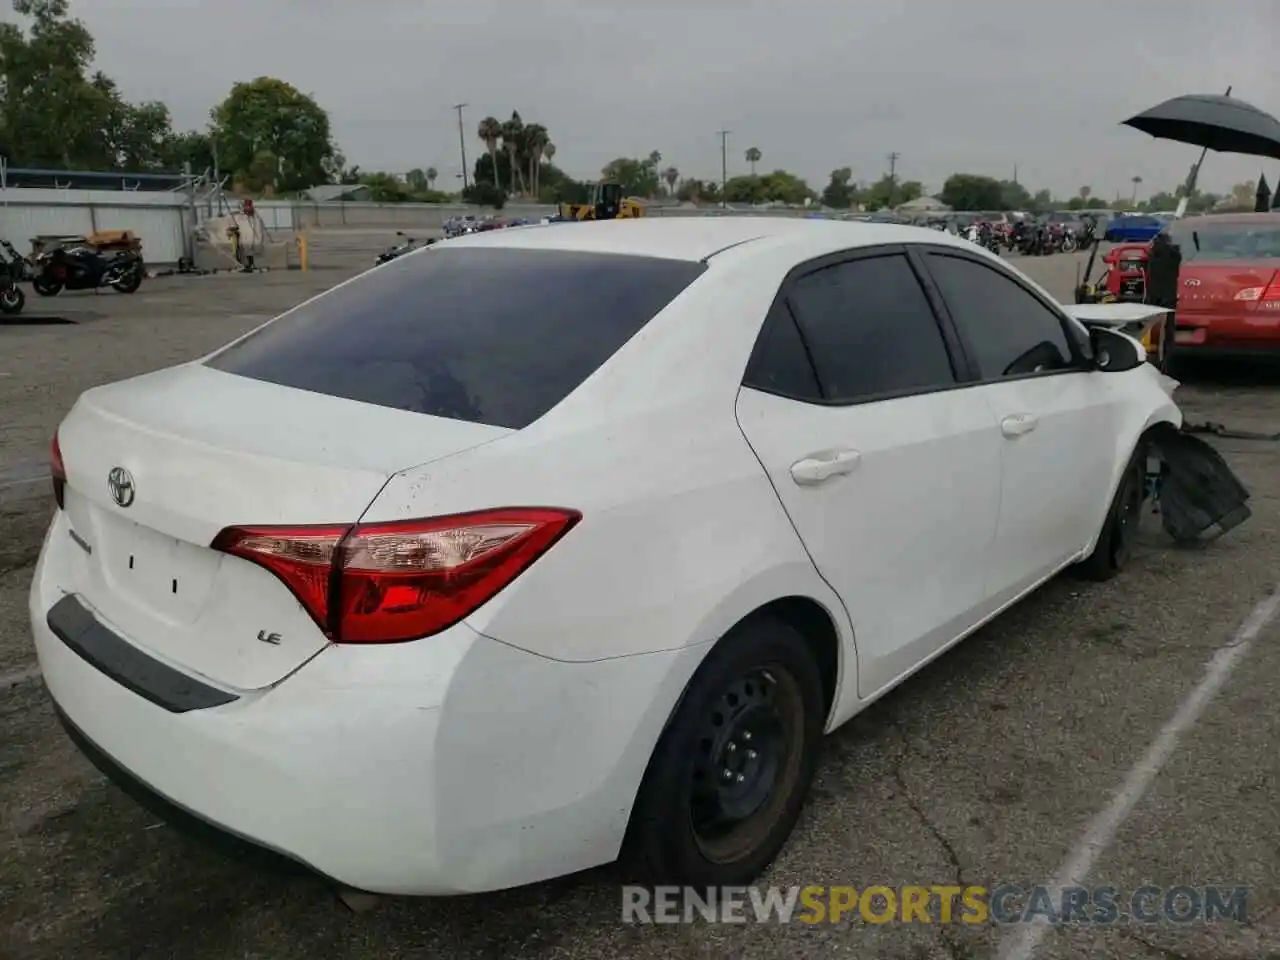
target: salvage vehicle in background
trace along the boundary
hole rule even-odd
[[[1280,355],[1280,212],[1204,215],[1169,222],[1163,231],[1181,252],[1173,346],[1177,358],[1208,357],[1244,358],[1263,354]]]
[[[1012,265],[961,239],[896,224],[730,217],[654,219],[464,236],[385,264],[312,299],[203,359],[86,391],[58,427],[51,449],[55,513],[33,577],[28,607],[42,674],[63,725],[88,757],[160,810],[284,854],[350,889],[437,896],[513,887],[625,857],[648,879],[701,887],[750,883],[782,849],[800,814],[823,736],[1063,569],[1106,581],[1130,561],[1152,452],[1180,465],[1209,462],[1181,435],[1172,389],[1117,326],[1116,306],[1063,307]],[[1207,521],[1184,509],[1182,531],[1248,515],[1240,488],[1214,464],[1221,482],[1189,488],[1176,470],[1166,480],[1171,504],[1196,495]]]
[[[1129,215],[1115,216],[1108,221],[1103,237],[1107,242],[1116,243],[1126,242],[1137,243],[1150,242],[1163,228],[1166,222],[1154,216],[1144,215],[1133,216]]]

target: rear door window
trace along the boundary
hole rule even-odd
[[[565,398],[707,268],[690,261],[570,251],[481,247],[453,249],[440,245],[392,261],[295,309],[206,361],[214,369],[290,387],[413,412],[516,429],[529,425]]]

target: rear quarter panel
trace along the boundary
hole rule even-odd
[[[439,515],[497,506],[556,506],[581,510],[584,519],[525,573],[466,620],[476,631],[531,652],[565,661],[586,661],[675,649],[716,639],[760,605],[788,596],[812,597],[830,613],[850,655],[853,635],[837,598],[818,576],[767,477],[736,423],[735,406],[741,378],[764,316],[787,267],[775,258],[717,275],[714,259],[710,270],[570,396],[538,422],[509,437],[393,477],[366,515],[368,521]]]

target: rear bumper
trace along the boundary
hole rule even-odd
[[[75,742],[102,768],[163,816],[241,849],[264,848],[348,887],[385,894],[444,895],[479,892],[527,884],[614,860],[651,750],[704,648],[579,664],[549,660],[486,638],[463,624],[423,641],[372,648],[329,647],[275,687],[222,704],[175,713],[111,677],[49,628],[49,612],[64,596],[65,516],[57,514],[37,566],[29,602],[35,647],[48,690]]]

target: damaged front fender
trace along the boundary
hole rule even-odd
[[[1215,538],[1244,522],[1251,516],[1250,495],[1218,451],[1208,443],[1169,424],[1157,424],[1146,435],[1151,449],[1161,462],[1156,498],[1164,529],[1177,543],[1188,544]]]

